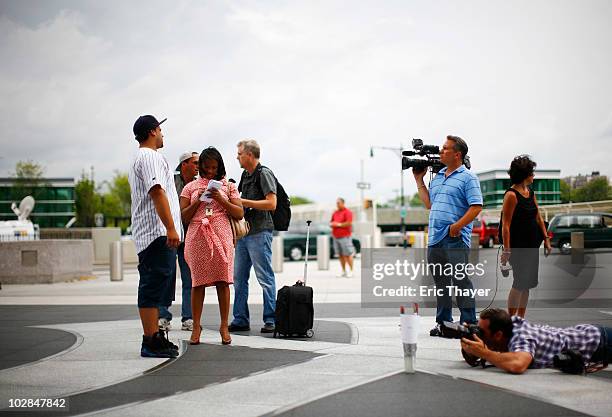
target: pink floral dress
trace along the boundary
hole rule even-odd
[[[213,200],[209,203],[201,202],[189,224],[185,242],[185,259],[191,270],[192,282],[192,287],[203,286],[211,286],[218,282],[226,282],[233,285],[234,250],[232,233],[227,211],[217,202]],[[209,180],[204,178],[200,178],[187,184],[180,195],[192,202],[199,198],[200,191],[206,190]],[[223,186],[218,190],[226,198],[233,199],[240,198],[235,184],[229,182],[229,197],[227,179],[222,179]]]

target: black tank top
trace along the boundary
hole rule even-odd
[[[535,202],[533,189],[529,189],[529,196],[526,198],[518,191],[513,188],[509,188],[506,192],[514,192],[517,198],[517,204],[514,211],[510,227],[510,242],[511,248],[536,248],[541,245],[543,238],[542,234],[537,222],[538,209]]]

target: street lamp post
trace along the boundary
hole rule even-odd
[[[403,170],[400,162],[400,228],[403,244],[403,248],[406,249],[407,248],[406,227],[405,218],[407,213],[405,205],[404,186],[404,181]],[[374,149],[381,149],[388,150],[393,152],[399,156],[400,160],[403,158],[402,153],[404,149],[401,142],[399,148],[382,146],[370,146],[370,157],[374,157]]]

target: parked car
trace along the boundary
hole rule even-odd
[[[472,234],[479,236],[479,243],[485,248],[489,248],[494,246],[495,244],[499,244],[498,233],[499,223],[499,219],[493,219],[481,218],[473,221],[473,225]]]
[[[291,224],[287,232],[280,232],[283,238],[284,254],[285,258],[295,261],[303,260],[306,252],[306,225],[297,225]],[[309,255],[315,256],[317,252],[316,248],[318,235],[328,235],[330,242],[330,257],[335,258],[330,226],[322,223],[312,223],[310,229]],[[360,253],[360,243],[358,239],[352,238],[356,253]]]
[[[382,233],[382,242],[385,247],[399,247],[403,246],[404,240],[400,231],[394,231],[392,232],[386,232]],[[425,233],[422,231],[406,231],[405,234],[408,247],[413,247],[415,244],[415,232]],[[427,237],[427,235],[424,236]]]
[[[570,253],[571,249],[571,232],[584,232],[584,244],[585,248],[612,248],[612,213],[568,213],[554,216],[548,227],[548,233],[551,240],[551,246],[558,248],[564,254]]]

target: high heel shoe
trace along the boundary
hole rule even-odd
[[[189,343],[191,345],[199,345],[200,343],[201,329],[202,331],[201,325],[200,327],[197,339],[194,339],[193,336],[193,331]],[[195,328],[194,326],[194,330],[195,332]]]
[[[221,342],[223,345],[227,345],[231,344],[232,340],[230,335],[229,332],[227,324],[226,326],[222,326],[219,330],[221,338]]]

